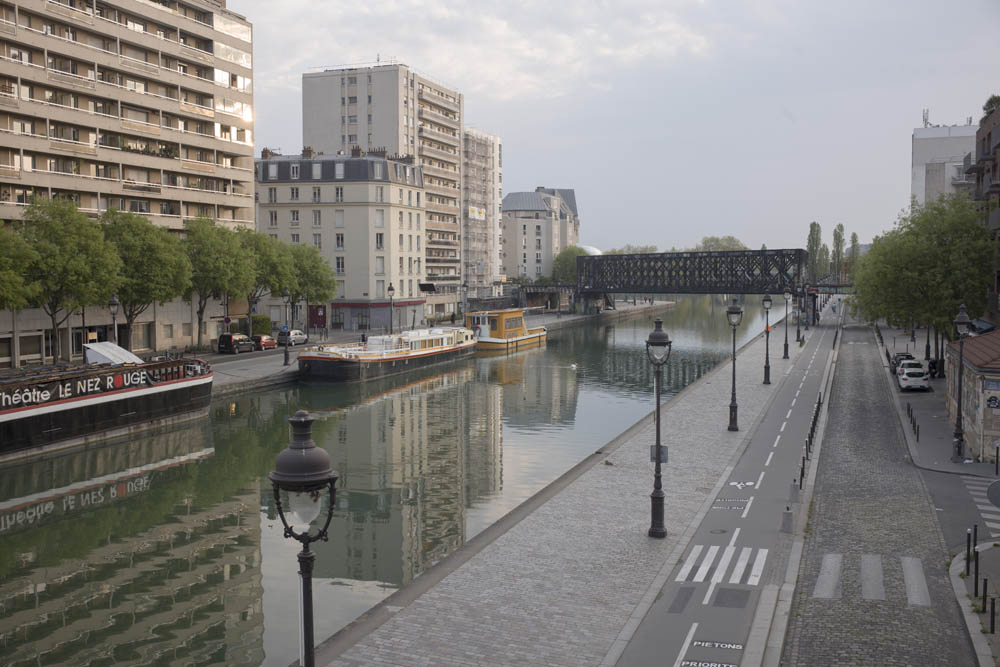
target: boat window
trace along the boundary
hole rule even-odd
[[[497,331],[497,318],[490,318],[490,329],[495,331],[496,329]]]

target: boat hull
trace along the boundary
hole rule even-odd
[[[537,347],[546,343],[547,333],[543,330],[542,332],[514,338],[507,339],[489,338],[479,338],[477,341],[477,349],[482,352],[510,352]]]
[[[373,360],[355,359],[345,359],[311,356],[307,354],[300,355],[298,361],[300,382],[342,382],[361,381],[395,375],[471,356],[477,350],[473,344],[464,346],[425,354]]]

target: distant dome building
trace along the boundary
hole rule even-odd
[[[585,251],[588,255],[593,256],[598,256],[603,254],[603,252],[597,248],[592,246],[583,245],[577,246]]]

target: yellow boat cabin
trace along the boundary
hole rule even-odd
[[[528,328],[526,324],[525,310],[518,308],[500,310],[471,312],[466,313],[465,326],[473,331],[477,341],[477,349],[485,351],[492,350],[514,351],[543,344],[546,340],[547,331],[545,327]]]

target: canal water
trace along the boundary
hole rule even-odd
[[[301,408],[315,414],[314,441],[329,452],[340,477],[329,542],[315,544],[314,600],[316,641],[330,636],[468,540],[653,410],[652,375],[643,344],[652,327],[649,315],[608,325],[586,325],[552,332],[547,347],[507,356],[474,358],[398,378],[363,384],[284,387],[215,401],[209,418],[177,429],[0,469],[0,664],[11,666],[149,664],[287,665],[298,658],[298,542],[283,539],[266,475],[291,436],[286,418]],[[683,296],[663,316],[674,347],[663,379],[667,397],[729,358],[731,335],[721,297]],[[763,330],[763,314],[753,301],[737,334],[738,345]],[[777,329],[770,349],[780,356],[783,330]],[[719,406],[720,425],[727,419],[727,406]]]

